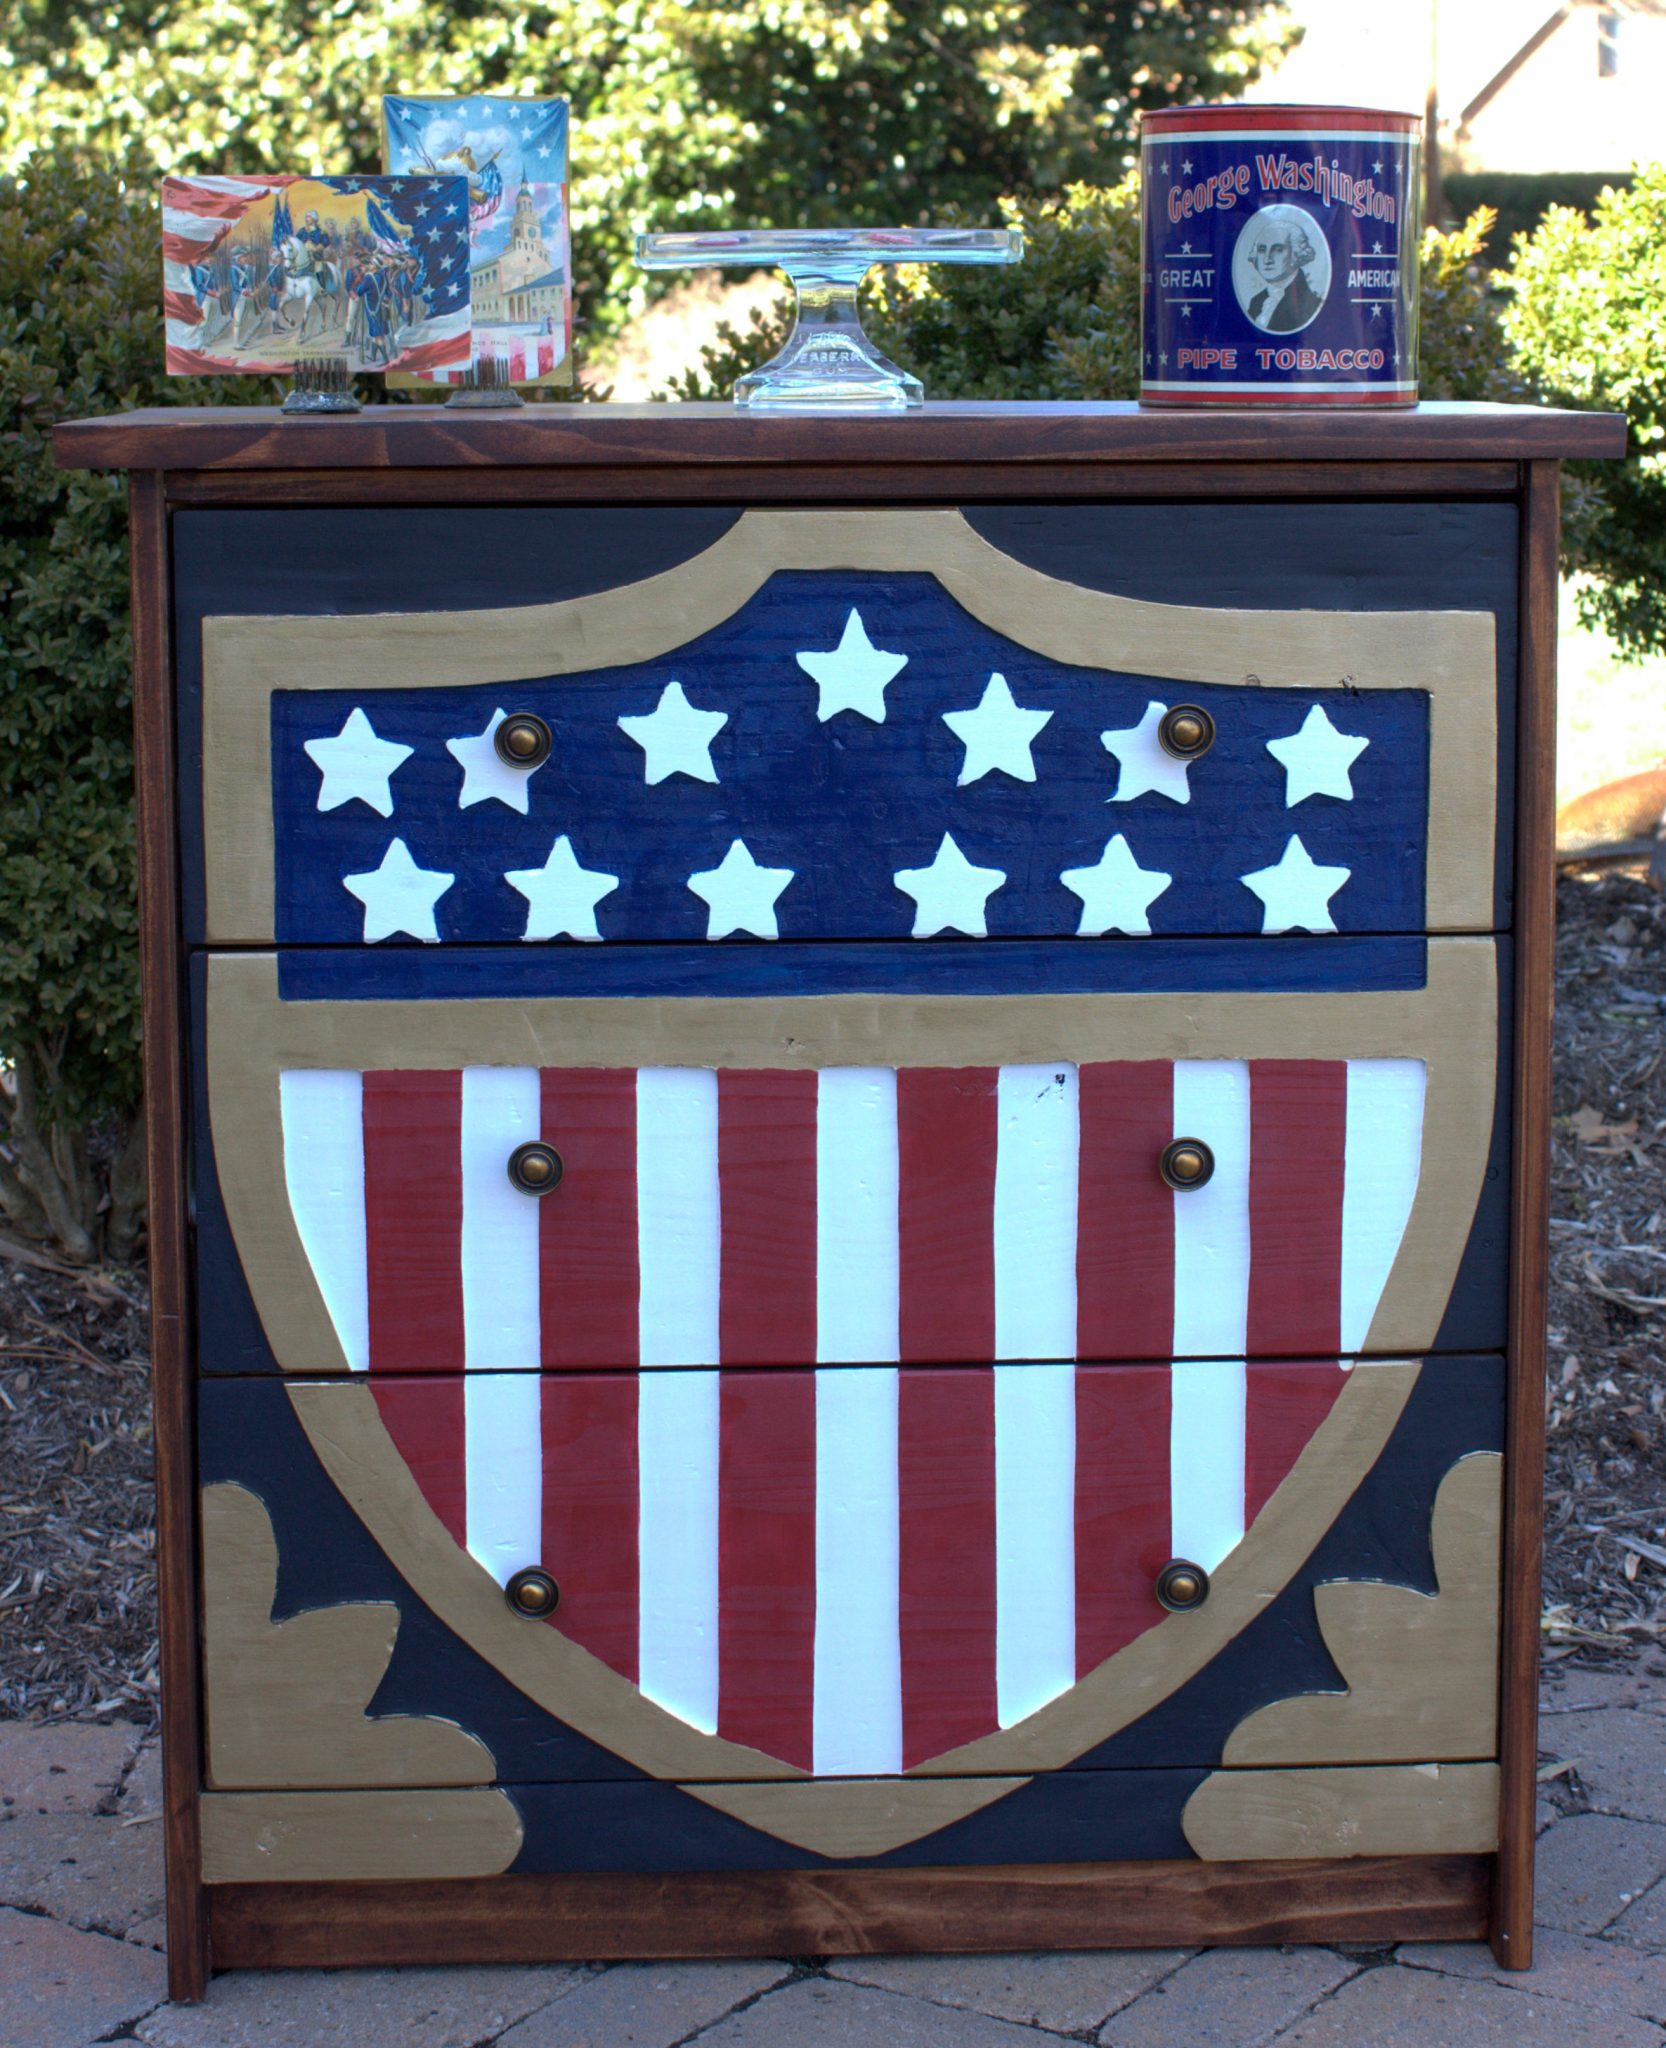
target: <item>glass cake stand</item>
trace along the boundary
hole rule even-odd
[[[856,294],[864,275],[873,265],[915,263],[989,265],[1015,264],[1023,255],[1023,233],[1004,229],[933,229],[682,232],[640,235],[637,241],[638,262],[648,270],[715,266],[774,266],[787,272],[797,295],[796,321],[784,347],[774,359],[738,380],[733,393],[735,404],[757,410],[809,408],[859,412],[902,410],[923,404],[922,382],[880,354],[861,328]]]

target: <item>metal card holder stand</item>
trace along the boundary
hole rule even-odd
[[[294,366],[292,387],[281,406],[283,414],[290,417],[329,414],[351,414],[361,411],[361,403],[353,393],[347,358],[333,355],[298,358]]]
[[[460,382],[446,400],[447,409],[510,409],[522,407],[526,401],[513,385],[508,360],[494,354],[471,361]]]

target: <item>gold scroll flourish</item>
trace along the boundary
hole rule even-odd
[[[271,1620],[279,1557],[268,1512],[256,1494],[236,1483],[217,1483],[202,1492],[204,1655],[209,1785],[218,1788],[473,1786],[492,1782],[495,1762],[485,1744],[450,1721],[407,1715],[369,1716],[365,1711],[390,1662],[399,1621],[398,1606],[386,1601],[349,1602],[303,1611],[281,1622]]]
[[[1348,1690],[1300,1695],[1267,1704],[1238,1724],[1224,1745],[1223,1762],[1230,1766],[1488,1760],[1496,1754],[1503,1461],[1497,1453],[1478,1453],[1458,1461],[1441,1481],[1430,1528],[1438,1594],[1380,1582],[1331,1582],[1315,1588],[1315,1607],[1322,1634]]]

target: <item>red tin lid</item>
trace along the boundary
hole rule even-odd
[[[1424,116],[1415,113],[1340,106],[1211,103],[1143,111],[1140,116],[1142,131],[1157,134],[1176,131],[1198,132],[1211,129],[1298,132],[1394,129],[1412,136],[1422,130]]]

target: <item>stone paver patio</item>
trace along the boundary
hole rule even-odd
[[[1042,2048],[1062,2040],[1118,2048],[1497,2048],[1666,2048],[1666,1676],[1601,1673],[1556,1677],[1545,1688],[1541,1746],[1548,1761],[1574,1767],[1547,1779],[1541,1809],[1538,1963],[1524,1976],[1499,1972],[1481,1947],[1411,1944],[1389,1952],[1326,1948],[702,1962],[224,1974],[196,2009],[167,2004],[162,1953],[159,1780],[155,1751],[116,1727],[0,1723],[0,2043],[5,2048],[79,2048],[125,2040],[162,2048],[681,2048]]]

